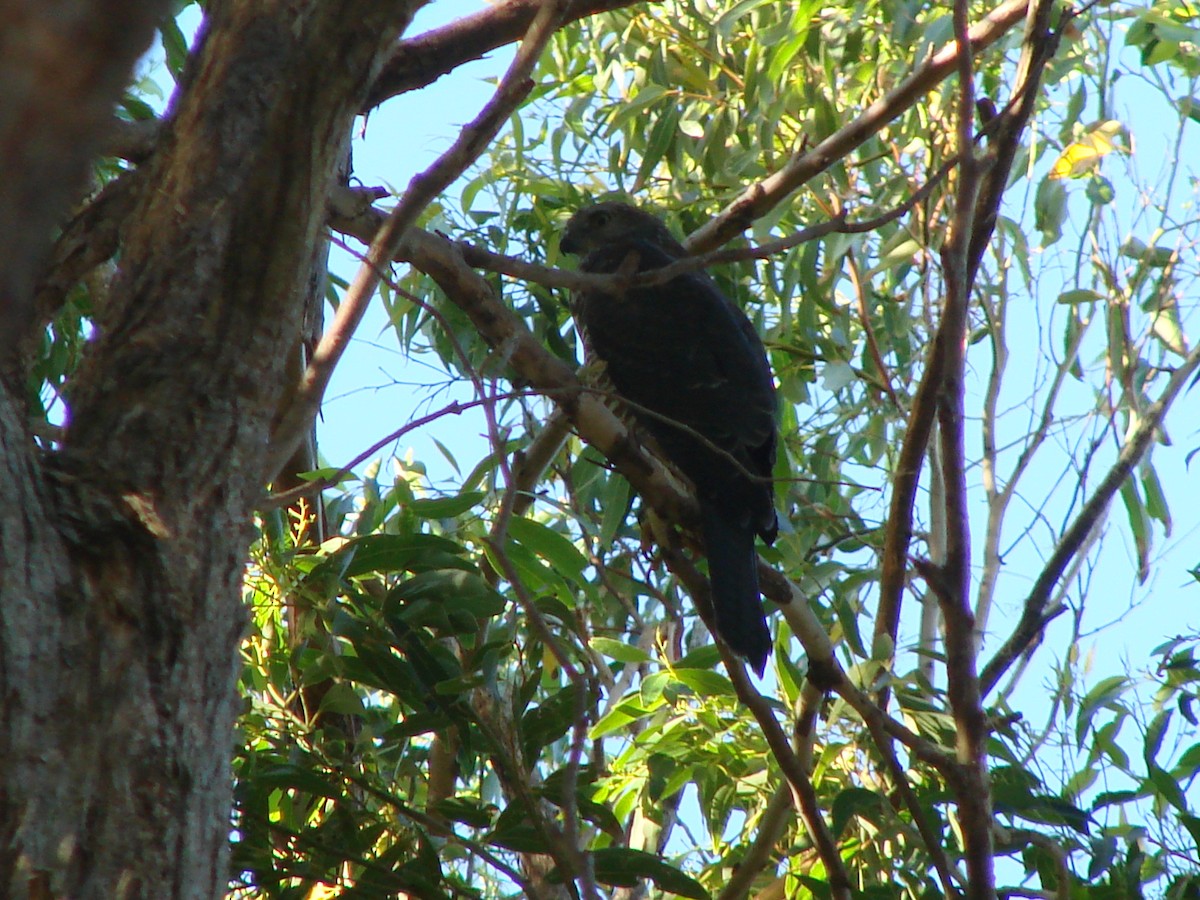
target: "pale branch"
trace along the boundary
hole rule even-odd
[[[374,238],[365,258],[343,300],[333,322],[316,349],[289,408],[282,414],[273,436],[265,480],[269,480],[309,428],[319,408],[326,387],[386,270],[420,213],[484,152],[506,121],[533,87],[531,74],[544,47],[561,23],[568,0],[543,0],[529,26],[513,62],[479,115],[461,130],[453,145],[423,172],[414,176],[402,197]]]
[[[1085,544],[1094,526],[1105,513],[1112,499],[1146,453],[1159,429],[1165,416],[1184,384],[1200,366],[1200,343],[1188,353],[1181,365],[1173,371],[1159,398],[1144,411],[1140,420],[1109,471],[1067,529],[1039,576],[1025,601],[1021,617],[1010,636],[983,669],[981,679],[984,696],[991,691],[1005,672],[1027,647],[1040,636],[1046,623],[1046,606],[1068,565]]]
[[[481,10],[419,35],[398,41],[391,57],[384,65],[369,93],[363,110],[368,111],[391,97],[427,86],[459,66],[520,38],[527,30],[541,4],[540,0],[500,0]],[[638,4],[639,0],[576,0],[566,6],[564,21],[569,22],[595,14]]]
[[[908,549],[912,536],[912,511],[933,419],[935,398],[945,376],[935,340],[935,347],[916,393],[893,479],[893,490],[882,553],[879,608],[875,625],[875,637],[886,635],[896,639],[907,572]],[[1013,101],[1002,116],[988,123],[984,131],[990,138],[989,165],[983,178],[984,184],[976,199],[975,227],[971,233],[968,253],[969,283],[973,283],[977,264],[994,228],[996,210],[1023,129],[1032,111],[1037,92],[1025,82],[1018,82]],[[1009,3],[997,8],[985,22],[999,17],[1005,30],[1025,16],[1031,22],[1040,21],[1025,3]],[[1041,68],[1032,65],[1021,69],[1027,79],[1040,77]],[[1027,24],[1026,43],[1042,35]],[[1022,53],[1041,60],[1044,66],[1046,53],[1027,50]],[[970,30],[974,41],[979,25]],[[970,152],[971,145],[963,145],[961,149]]]
[[[925,94],[956,69],[961,52],[956,42],[951,42],[934,54],[906,79],[869,107],[856,119],[825,139],[815,147],[792,157],[781,169],[747,189],[715,218],[690,236],[687,244],[691,250],[704,251],[724,244],[781,202],[796,189],[847,155],[912,106]],[[999,40],[1014,25],[1024,17],[1028,4],[1027,0],[1007,0],[968,30],[971,53],[977,53]]]
[[[946,512],[945,491],[941,461],[941,453],[935,432],[929,443],[929,474],[928,485],[930,517],[926,540],[930,563],[937,567],[944,566],[946,557]],[[934,654],[940,632],[940,614],[938,605],[932,591],[927,588],[921,600],[917,652],[919,656],[918,667],[932,685],[936,680],[936,658]]]
[[[998,419],[998,403],[1009,356],[1007,333],[1007,283],[1005,279],[998,287],[999,297],[994,305],[986,297],[981,302],[989,323],[990,342],[992,349],[992,363],[982,403],[980,475],[988,510],[983,539],[983,562],[975,601],[977,653],[986,626],[1001,565],[1000,543],[1005,515],[1014,485],[1011,478],[1003,491],[997,485],[998,460],[995,430]],[[1045,434],[1044,424],[1038,428],[1027,444],[1027,448],[1040,441]],[[1050,410],[1057,394],[1053,388],[1044,410]]]
[[[995,487],[996,450],[993,439],[989,440],[992,424],[995,420],[1000,378],[1003,374],[1007,353],[1005,342],[1005,313],[1001,312],[999,316],[993,317],[993,343],[995,360],[986,395],[983,421],[984,433],[984,451],[981,469],[989,503],[984,560],[976,602],[977,633],[982,634],[986,629],[1001,564],[999,545],[1004,516],[1035,454],[1045,441],[1055,420],[1054,413],[1059,394],[1074,364],[1088,330],[1087,323],[1083,324],[1072,337],[1056,370],[1041,407],[1041,412],[1001,490]]]
[[[1005,513],[1026,468],[1048,433],[1057,396],[1081,344],[1087,328],[1080,328],[1067,348],[1066,357],[1059,365],[1043,406],[1041,418],[1017,461],[1003,490],[997,492],[995,484],[996,451],[993,430],[997,400],[1008,354],[1005,335],[1006,311],[1001,309],[999,316],[989,313],[992,325],[993,366],[984,398],[982,471],[988,502],[988,516],[984,538],[984,561],[976,603],[976,645],[980,646],[989,616],[1000,565],[999,544]],[[1057,48],[1065,20],[1054,33],[1048,26],[1054,4],[1039,1],[1029,11],[1014,95],[1001,115],[988,126],[994,128],[991,150],[995,159],[978,202],[982,213],[981,233],[990,239],[999,212],[1000,200],[1020,143],[1019,138],[1033,113],[1042,73]],[[977,233],[973,242],[970,259],[973,268],[978,269],[987,245]]]

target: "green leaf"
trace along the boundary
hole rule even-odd
[[[1082,700],[1076,719],[1075,737],[1077,746],[1082,747],[1094,716],[1101,708],[1110,707],[1128,688],[1127,679],[1123,676],[1110,676],[1103,679],[1092,688]]]
[[[1035,226],[1042,234],[1042,246],[1051,246],[1062,236],[1062,229],[1067,213],[1067,192],[1061,180],[1046,178],[1039,185],[1035,198],[1034,208],[1035,212]]]
[[[1085,303],[1092,303],[1101,301],[1105,298],[1096,291],[1088,289],[1076,289],[1060,293],[1056,301],[1061,304],[1074,305]]]
[[[355,538],[330,556],[316,571],[333,571],[347,578],[369,573],[384,573],[400,571],[413,571],[425,568],[442,568],[447,566],[470,567],[461,557],[466,551],[460,544],[442,537],[424,534],[397,535],[377,534]]]
[[[186,41],[176,21],[168,16],[160,21],[160,35],[167,67],[173,77],[177,82],[181,75],[188,56],[188,49]]]
[[[651,661],[650,655],[637,646],[621,641],[603,637],[593,636],[589,643],[596,651],[608,658],[624,663],[640,664]]]
[[[661,890],[695,900],[707,900],[710,896],[699,883],[657,856],[643,851],[610,846],[591,853],[596,880],[604,884],[616,887],[636,887],[640,880],[648,879],[656,884]]]
[[[537,829],[519,804],[513,803],[506,807],[497,821],[496,827],[489,833],[486,840],[490,844],[521,853],[546,853],[549,849],[541,832]]]
[[[1132,480],[1126,480],[1121,484],[1120,493],[1126,511],[1130,529],[1136,543],[1138,566],[1138,582],[1144,583],[1149,574],[1149,559],[1152,545],[1149,519],[1136,485]]]
[[[711,697],[725,696],[730,697],[736,696],[736,691],[731,681],[725,676],[717,672],[690,668],[674,669],[674,674],[677,681],[686,686],[700,696]]]
[[[1136,260],[1152,268],[1162,268],[1171,263],[1175,256],[1174,251],[1167,247],[1148,246],[1136,237],[1130,237],[1120,247],[1121,254],[1125,256]]]
[[[512,538],[541,558],[550,563],[554,570],[575,580],[580,580],[589,563],[586,558],[569,539],[539,522],[523,517],[514,517],[509,524],[509,533]]]
[[[831,809],[831,828],[835,837],[842,835],[847,824],[856,816],[860,816],[872,823],[878,822],[884,799],[876,793],[865,788],[851,787],[839,792],[834,799]]]
[[[456,569],[441,569],[417,574],[403,581],[389,592],[385,607],[387,614],[400,614],[409,625],[428,624],[440,629],[458,633],[475,630],[480,622],[500,614],[507,607],[507,601],[478,575],[473,572]]]
[[[455,496],[417,499],[408,504],[408,509],[415,515],[421,518],[433,519],[454,518],[466,512],[476,506],[486,495],[483,491],[467,491]]]
[[[599,537],[602,544],[606,547],[612,544],[618,532],[624,523],[629,510],[632,491],[629,483],[620,473],[612,472],[604,485],[602,506],[603,512]]]
[[[1155,764],[1149,764],[1149,782],[1153,785],[1155,792],[1169,803],[1173,807],[1183,813],[1188,813],[1188,805],[1186,797],[1182,788],[1178,781],[1162,768]]]
[[[571,728],[575,720],[579,698],[579,691],[574,687],[569,687],[559,691],[537,706],[529,710],[522,716],[521,725],[524,752],[527,760],[535,759],[542,749],[565,735]]]
[[[297,765],[283,763],[263,768],[254,774],[260,786],[297,790],[312,795],[334,798],[341,796],[340,787],[332,783],[317,771]]]
[[[1148,463],[1142,466],[1142,484],[1146,499],[1146,512],[1152,518],[1162,523],[1165,535],[1170,536],[1172,523],[1166,497],[1156,471],[1154,467]]]
[[[679,119],[679,109],[672,103],[662,109],[650,132],[635,179],[635,190],[646,182],[659,164],[668,153],[677,136]]]
[[[1194,847],[1197,851],[1200,851],[1200,818],[1189,814],[1181,814],[1178,818],[1179,822],[1188,832],[1192,839]]]
[[[590,731],[590,736],[594,739],[623,731],[631,724],[649,716],[662,705],[661,700],[647,704],[642,704],[636,695],[619,703],[593,725]]]

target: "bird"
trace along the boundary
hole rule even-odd
[[[589,363],[596,361],[640,428],[647,432],[666,461],[693,484],[700,513],[700,529],[707,556],[716,634],[762,676],[772,644],[759,590],[755,536],[773,543],[778,531],[772,476],[778,439],[777,408],[773,375],[762,340],[747,317],[703,270],[692,270],[657,285],[578,289],[572,299],[572,310]],[[689,255],[686,249],[656,215],[622,201],[605,201],[582,207],[570,217],[560,237],[560,250],[580,257],[580,271],[599,274],[644,272],[663,267]]]

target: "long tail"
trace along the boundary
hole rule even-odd
[[[760,596],[757,575],[757,556],[754,544],[755,535],[752,530],[731,524],[729,520],[703,502],[701,508],[703,534],[707,551],[717,632],[731,649],[750,663],[758,674],[762,675],[772,645]]]

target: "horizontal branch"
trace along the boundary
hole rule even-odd
[[[412,38],[399,41],[391,58],[386,62],[368,94],[364,107],[366,112],[393,96],[425,87],[464,63],[481,58],[487,53],[521,38],[528,28],[541,4],[541,0],[502,0],[479,11]],[[564,21],[573,21],[590,15],[636,4],[637,0],[578,0],[567,9]]]

